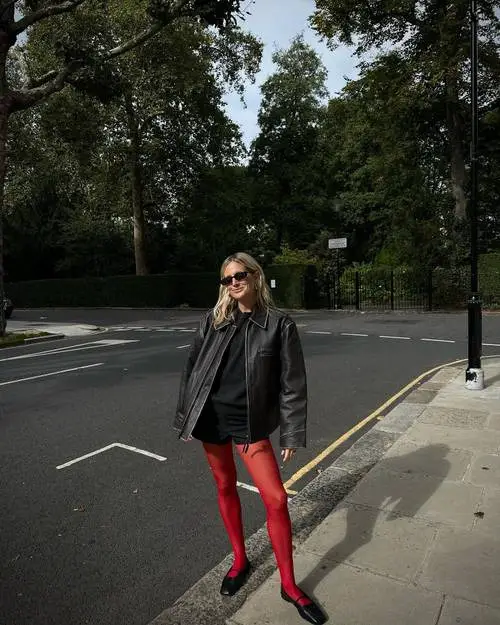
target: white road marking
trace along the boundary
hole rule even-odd
[[[177,349],[183,349],[187,348],[191,346],[189,343],[188,345],[186,345],[178,346]]]
[[[140,342],[138,339],[122,339],[124,340],[118,339],[104,339],[102,340],[94,341],[94,343],[107,346],[125,345],[126,344]]]
[[[251,485],[238,481],[237,482],[237,486],[246,490],[257,493],[259,494],[259,490],[255,486]],[[296,495],[297,491],[288,490],[286,491],[288,495]],[[290,497],[288,497],[288,501],[292,501]]]
[[[183,329],[179,331],[181,332],[194,332],[197,330],[194,328],[192,329]]]
[[[342,336],[362,337],[366,337],[370,336],[368,334],[354,333],[341,333]]]
[[[65,468],[96,455],[102,453],[111,449],[112,448],[117,447],[121,448],[137,453],[150,457],[162,462],[167,460],[167,458],[151,452],[127,445],[120,443],[113,443],[102,448],[79,457],[73,460],[67,462],[56,467],[57,470]]]
[[[0,362],[33,358],[35,358],[43,356],[69,353],[94,349],[105,346],[113,346],[122,345],[139,342],[139,340],[121,340],[105,339],[103,340],[95,341],[69,346],[61,347],[53,349],[1,359]]]
[[[28,381],[39,379],[51,376],[63,374],[78,371],[95,367],[101,366],[105,363],[97,363],[89,365],[83,366],[53,372],[29,377],[0,383],[0,386],[10,385],[13,384]]]
[[[259,491],[255,486],[251,485],[238,481],[237,482],[237,486],[238,486],[244,489],[248,490],[252,492],[259,493]]]
[[[308,331],[305,333],[309,334],[324,335],[330,335],[333,333],[329,331]]]
[[[427,342],[446,343],[455,343],[455,341],[453,340],[436,339],[430,338],[422,338],[421,341]]]
[[[385,339],[404,340],[411,340],[411,337],[393,336],[388,336],[382,335],[378,338]]]
[[[484,343],[481,345],[485,346],[500,347],[500,344],[488,343]]]

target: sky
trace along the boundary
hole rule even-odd
[[[353,57],[353,50],[343,46],[333,51],[329,50],[326,45],[309,25],[308,18],[315,10],[315,0],[256,0],[253,4],[248,0],[248,9],[251,13],[246,19],[243,27],[261,39],[264,44],[263,58],[260,72],[257,76],[255,84],[248,84],[245,95],[246,109],[237,94],[230,94],[226,97],[228,112],[232,119],[240,126],[245,144],[249,145],[258,133],[257,117],[261,98],[260,86],[273,71],[272,54],[277,49],[286,49],[297,34],[303,33],[305,41],[316,49],[328,71],[328,79],[327,86],[332,97],[339,93],[346,83],[346,79],[355,79],[358,73],[356,67],[359,61]]]

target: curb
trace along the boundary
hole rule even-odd
[[[66,335],[62,334],[47,334],[49,335],[44,335],[35,337],[25,338],[23,342],[25,344],[29,344],[43,342],[53,340],[62,339],[66,337]]]
[[[325,470],[318,469],[318,475],[313,479],[294,497],[289,506],[293,530],[294,548],[303,543],[321,522],[325,519],[356,485],[376,464],[422,413],[438,391],[461,372],[462,368],[455,365],[446,365],[427,379],[424,383],[415,385],[414,389],[381,420],[355,442]],[[252,564],[253,571],[243,589],[232,598],[222,597],[219,592],[220,583],[232,563],[232,554],[228,554],[224,559],[190,588],[172,605],[147,625],[224,625],[241,608],[247,597],[259,587],[277,569],[265,525],[246,540],[248,554]]]

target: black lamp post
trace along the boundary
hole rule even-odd
[[[484,375],[481,368],[482,334],[481,301],[478,291],[478,180],[477,153],[478,131],[478,29],[477,0],[471,0],[471,107],[472,129],[471,152],[471,191],[469,207],[470,221],[470,259],[471,281],[471,292],[468,304],[468,367],[466,371],[466,386],[472,390],[481,390],[484,385]]]

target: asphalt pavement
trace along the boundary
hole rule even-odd
[[[3,460],[0,488],[3,504],[0,510],[2,579],[0,623],[7,625],[83,624],[104,625],[149,623],[225,556],[230,549],[218,515],[214,487],[198,443],[179,443],[170,429],[181,371],[200,312],[191,311],[14,311],[14,321],[36,321],[37,314],[44,322],[96,324],[108,332],[0,351],[0,454]],[[466,315],[303,313],[293,315],[301,331],[308,372],[310,405],[309,444],[283,472],[284,481],[425,370],[466,357]],[[264,523],[264,511],[247,475],[242,470],[240,488],[248,536]],[[500,353],[500,316],[487,316],[484,321],[484,354]],[[362,434],[363,428],[291,487],[297,493]]]

